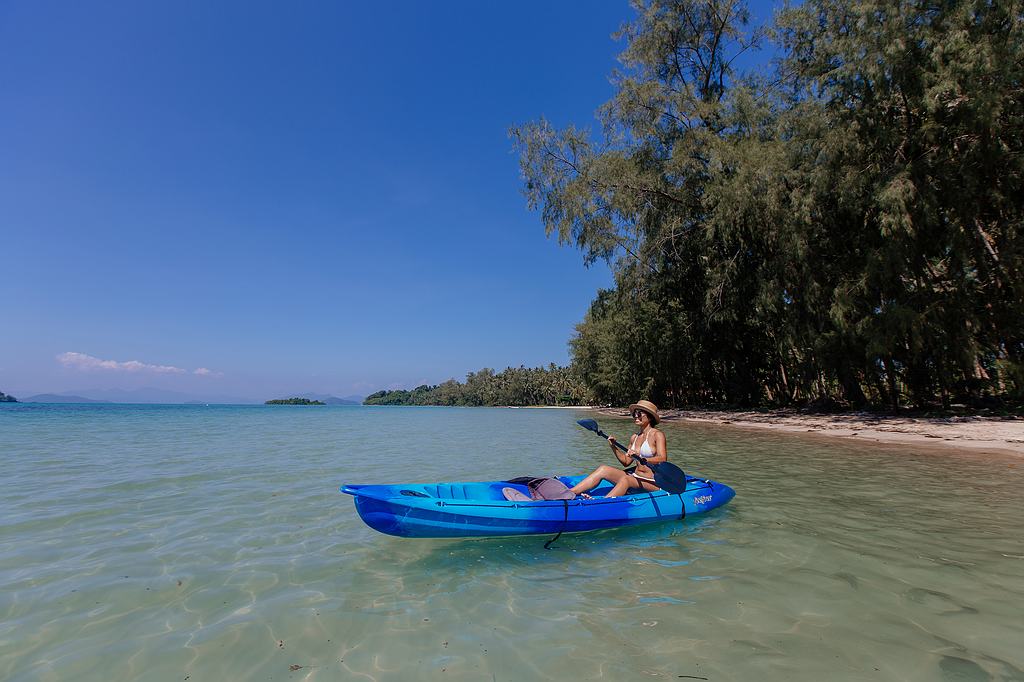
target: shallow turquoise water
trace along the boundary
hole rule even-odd
[[[562,410],[333,407],[72,406],[8,405],[0,406],[0,453],[4,471],[0,510],[0,680],[410,680],[683,679],[1024,680],[1024,462],[1012,457],[882,447],[695,425],[666,425],[671,457],[689,472],[728,482],[738,497],[723,510],[679,523],[565,536],[548,552],[539,538],[488,540],[404,540],[377,534],[360,523],[350,498],[336,491],[341,482],[487,480],[527,474],[581,473],[612,458],[603,441],[573,423],[586,413]],[[603,417],[604,430],[624,436],[631,425]]]

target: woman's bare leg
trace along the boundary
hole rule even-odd
[[[614,482],[612,478],[614,471],[622,472],[606,465],[601,465],[595,470],[581,481],[569,490],[576,494],[584,493],[598,486],[602,480],[609,480]]]
[[[605,465],[602,465],[569,490],[578,495],[589,491],[598,486],[602,481],[607,480],[613,484],[613,489],[605,496],[609,498],[621,496],[631,487],[637,487],[637,481],[620,469]]]
[[[632,487],[638,487],[638,482],[631,476],[622,471],[623,475],[621,479],[617,481],[611,491],[605,496],[608,498],[618,497],[624,495]]]

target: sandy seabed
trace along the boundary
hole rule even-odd
[[[663,420],[669,422],[693,422],[724,425],[740,428],[755,428],[891,444],[912,444],[916,446],[935,446],[968,450],[975,452],[999,452],[1024,456],[1024,419],[1017,417],[962,416],[939,417],[918,417],[867,413],[817,414],[793,410],[757,411],[665,410],[662,414]],[[628,417],[627,409],[601,408],[598,412],[618,417]]]

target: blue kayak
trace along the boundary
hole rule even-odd
[[[592,499],[516,502],[505,500],[502,488],[513,487],[528,495],[527,487],[506,481],[386,485],[342,485],[340,491],[354,497],[357,511],[367,525],[382,533],[403,537],[434,538],[506,536],[586,531],[680,519],[705,512],[728,503],[736,492],[726,484],[687,476],[686,490],[675,495],[663,491],[638,492],[615,498],[601,497],[612,488],[606,483],[591,492]],[[555,477],[570,488],[581,480],[583,476]]]

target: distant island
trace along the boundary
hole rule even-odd
[[[18,402],[16,398],[12,395],[8,395],[0,391],[0,402]]]
[[[303,398],[293,397],[294,398],[266,400],[264,404],[269,405],[324,405],[327,403],[317,400],[311,400],[307,398]]]
[[[44,393],[18,398],[16,402],[27,403],[64,403],[127,404],[227,405],[264,404],[263,399],[223,394],[199,395],[147,387],[138,389],[91,389],[77,393]],[[360,395],[353,395],[342,397],[326,394],[289,391],[290,397],[308,399],[311,404],[322,404],[330,406],[346,405],[351,406],[360,405],[364,397]]]

